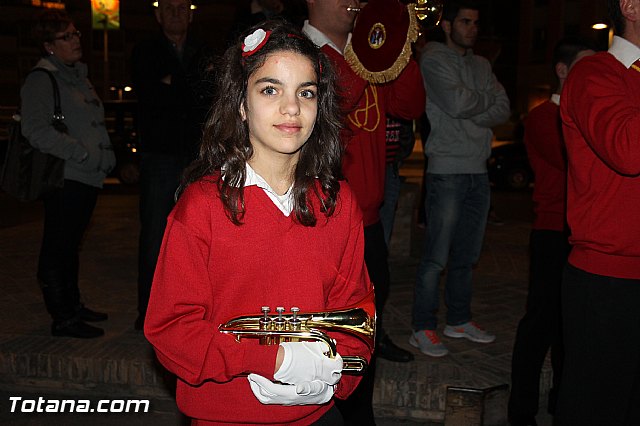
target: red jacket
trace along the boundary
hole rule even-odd
[[[640,73],[632,68],[628,69],[609,53],[604,52],[582,59],[574,66],[564,88],[561,99],[561,112],[568,159],[568,220],[572,235],[569,241],[574,245],[568,261],[576,267],[594,274],[621,278],[640,279],[640,105]]]
[[[561,231],[565,229],[566,215],[566,159],[559,108],[556,104],[550,101],[546,101],[530,111],[525,123],[524,141],[530,163],[535,175],[535,184],[533,195],[535,218],[533,224],[533,229]]]
[[[303,313],[339,309],[358,302],[372,289],[364,264],[364,243],[361,213],[347,184],[342,183],[335,214],[328,219],[320,212],[317,200],[314,205],[318,222],[315,227],[305,227],[284,216],[263,191],[254,185],[245,188],[246,212],[242,226],[233,225],[225,214],[214,183],[202,181],[189,185],[169,217],[155,275],[145,323],[145,335],[154,347],[159,361],[178,377],[177,402],[180,410],[192,418],[217,423],[268,424],[312,424],[334,404],[297,406],[263,405],[253,396],[246,374],[253,372],[273,380],[277,346],[259,345],[257,339],[245,339],[237,343],[234,337],[218,331],[218,325],[241,315],[260,315],[261,306],[290,308],[297,305]],[[329,333],[337,342],[340,355],[359,355],[369,359],[371,355],[366,345],[356,337],[342,333]],[[335,397],[346,398],[355,388],[360,379],[344,375],[336,388]]]
[[[384,183],[386,163],[386,114],[396,117],[411,120],[419,118],[425,109],[426,98],[422,78],[417,63],[412,59],[396,80],[383,84],[372,84],[355,74],[342,55],[326,44],[322,49],[332,60],[339,76],[339,85],[343,99],[343,108],[349,113],[347,118],[348,128],[345,132],[346,150],[343,162],[343,172],[355,194],[364,216],[364,225],[369,226],[379,221],[379,210],[384,198]]]

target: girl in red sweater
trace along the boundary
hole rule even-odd
[[[341,156],[339,108],[335,93],[335,75],[325,55],[300,31],[282,23],[264,23],[247,31],[224,55],[217,96],[205,127],[199,157],[187,171],[180,199],[169,217],[155,275],[145,325],[145,335],[152,344],[161,363],[178,377],[177,406],[197,424],[341,424],[340,413],[333,407],[333,397],[346,398],[358,384],[356,376],[342,376],[342,356],[326,357],[327,346],[321,342],[289,342],[278,345],[260,345],[258,339],[243,339],[240,343],[231,335],[221,333],[217,327],[234,317],[260,314],[261,307],[299,307],[302,313],[340,309],[362,300],[372,290],[363,260],[364,249],[362,215],[347,183],[339,181]],[[333,332],[338,352],[370,359],[369,347],[356,336]]]

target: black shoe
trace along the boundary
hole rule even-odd
[[[108,319],[108,314],[100,312],[94,311],[84,306],[82,306],[77,312],[77,316],[81,321],[92,322],[97,322],[104,321]]]
[[[388,336],[384,336],[378,344],[376,350],[377,355],[381,358],[391,361],[398,362],[409,362],[414,360],[414,357],[412,353],[395,345]]]
[[[100,328],[92,326],[76,318],[64,321],[54,321],[52,325],[51,332],[53,336],[62,336],[78,338],[92,338],[99,337],[104,335],[104,330]]]

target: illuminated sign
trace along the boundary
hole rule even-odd
[[[105,30],[105,25],[107,30],[116,30],[120,28],[119,4],[120,0],[91,0],[92,14],[92,28]]]

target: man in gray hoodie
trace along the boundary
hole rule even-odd
[[[493,74],[490,63],[485,58],[474,55],[471,49],[476,42],[478,31],[479,9],[473,0],[452,0],[445,3],[441,24],[446,43],[429,42],[419,59],[428,99],[426,109],[432,128],[425,146],[425,154],[428,158],[426,185],[426,237],[424,249],[418,269],[413,314],[413,332],[409,342],[429,356],[445,356],[448,352],[436,333],[440,274],[448,263],[445,291],[447,310],[444,335],[454,338],[466,338],[477,343],[490,343],[496,338],[471,321],[472,267],[479,260],[490,203],[490,191],[486,162],[490,154],[493,127],[506,121],[510,113],[509,101],[504,89]]]

